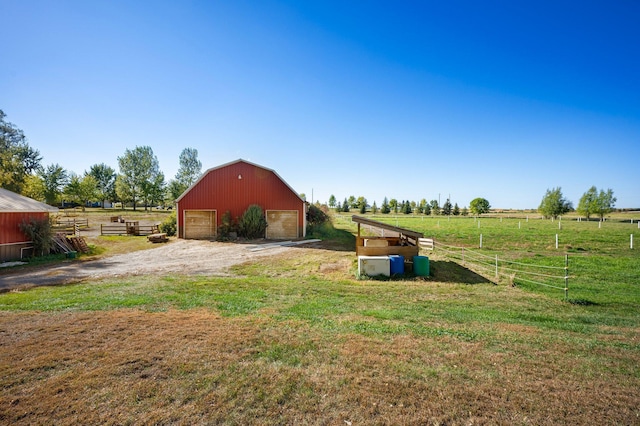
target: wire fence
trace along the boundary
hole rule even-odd
[[[498,254],[489,255],[464,247],[447,245],[434,240],[434,247],[446,257],[467,267],[475,272],[487,277],[493,277],[497,281],[505,279],[514,284],[521,282],[556,289],[564,292],[565,299],[568,299],[569,283],[568,255],[565,255],[564,266],[553,266],[519,262],[503,259]]]

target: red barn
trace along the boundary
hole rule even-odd
[[[2,188],[0,188],[0,262],[21,259],[26,249],[32,246],[31,242],[27,236],[20,230],[20,224],[30,218],[45,219],[49,217],[49,213],[58,211],[57,208],[48,205],[23,196]]]
[[[267,223],[266,238],[273,239],[291,239],[304,237],[306,230],[306,203],[275,171],[243,160],[238,160],[208,170],[189,188],[177,199],[178,236],[182,238],[195,239],[215,239],[223,215],[229,211],[233,219],[240,218],[250,205],[257,204],[265,211]]]

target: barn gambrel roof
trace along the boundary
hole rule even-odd
[[[244,163],[267,171],[272,173],[294,194],[303,202],[305,202],[295,190],[274,170],[246,160],[239,159],[209,169],[202,173],[200,177],[177,198],[174,202],[178,202],[198,184],[208,174],[213,171],[227,167],[239,163]]]

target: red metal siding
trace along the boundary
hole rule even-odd
[[[272,171],[246,162],[237,162],[208,172],[179,202],[178,223],[181,230],[183,229],[183,211],[192,209],[217,210],[217,225],[220,226],[223,214],[228,210],[234,219],[238,218],[242,215],[249,205],[258,204],[265,210],[269,209],[278,210],[298,210],[300,227],[304,225],[304,202]],[[301,230],[300,235],[304,235]]]
[[[19,226],[23,221],[33,217],[34,218],[43,219],[48,217],[48,213],[44,212],[0,212],[0,244],[7,244],[30,241],[28,237],[27,237],[20,231]]]

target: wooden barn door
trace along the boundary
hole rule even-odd
[[[293,239],[298,238],[298,211],[294,210],[267,210],[266,214],[267,218],[267,223],[266,238],[271,239]]]
[[[206,210],[185,210],[184,215],[184,238],[189,239],[212,239],[216,237],[216,211]]]

